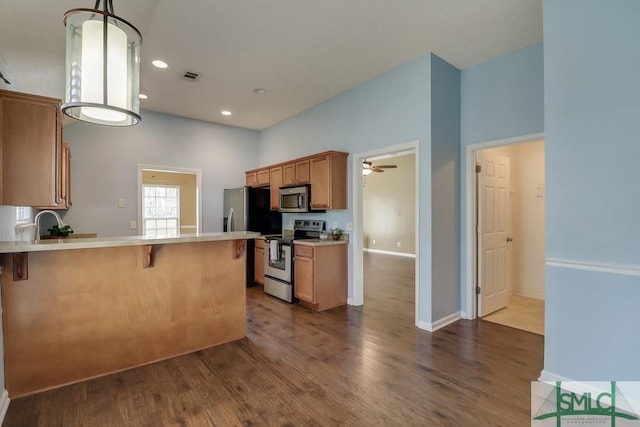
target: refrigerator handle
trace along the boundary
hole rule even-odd
[[[229,232],[233,231],[232,226],[233,215],[234,211],[233,208],[230,208],[227,220],[227,232]]]

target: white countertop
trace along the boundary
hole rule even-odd
[[[156,237],[134,236],[86,238],[58,239],[42,240],[38,242],[30,241],[0,241],[0,253],[12,253],[78,249],[111,247],[128,246],[170,244],[196,242],[220,241],[244,239],[253,239],[260,236],[261,233],[241,231],[239,232],[222,232],[191,234],[184,234],[174,237]]]
[[[302,239],[298,240],[293,241],[294,244],[310,246],[319,246],[340,245],[345,245],[350,242],[347,240],[334,240],[328,239],[330,240],[312,239]]]

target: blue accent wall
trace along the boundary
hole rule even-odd
[[[431,141],[432,245],[432,317],[434,321],[460,311],[460,253],[458,248],[460,235],[460,183],[459,179],[460,173],[460,71],[437,56],[431,55]]]
[[[464,188],[468,173],[474,173],[466,170],[467,160],[467,146],[474,144],[544,132],[544,82],[543,45],[539,43],[479,65],[461,71],[461,159],[460,182],[462,187],[460,203],[461,213],[465,214],[467,208],[466,195]],[[465,286],[469,276],[474,271],[467,271],[464,261],[467,256],[467,225],[463,217],[461,225],[461,289],[461,306],[464,310],[468,302],[468,297]]]
[[[420,216],[418,227],[419,250],[417,262],[420,270],[419,295],[420,321],[423,327],[460,311],[459,264],[459,230],[460,86],[460,71],[436,56],[430,54],[408,63],[265,130],[260,133],[260,164],[267,165],[327,150],[341,150],[354,154],[419,140],[419,166],[418,171]],[[335,220],[341,226],[353,220],[353,202],[352,185],[348,182],[348,209],[313,215],[326,220],[330,227]],[[349,260],[349,284],[353,290],[353,260]],[[285,215],[285,228],[296,215]]]
[[[233,188],[245,185],[244,171],[255,168],[258,161],[258,132],[144,110],[142,122],[138,126],[124,127],[96,126],[85,122],[78,122],[64,128],[64,139],[70,143],[72,156],[71,191],[73,206],[65,215],[65,222],[70,223],[76,232],[97,232],[100,237],[135,235],[137,230],[130,230],[130,221],[137,221],[137,165],[141,164],[202,170],[202,232],[223,231],[223,188]],[[117,201],[120,197],[127,203],[124,208],[117,208]]]
[[[328,150],[341,150],[356,153],[415,140],[427,141],[428,129],[427,119],[430,113],[430,56],[425,56],[401,66],[389,72],[306,110],[288,119],[260,132],[260,165],[268,165]]]
[[[547,198],[546,255],[561,265],[548,265],[546,270],[547,308],[546,315],[545,372],[578,380],[640,380],[640,365],[637,360],[640,348],[637,329],[640,324],[640,311],[636,308],[640,297],[640,170],[637,163],[640,158],[640,25],[640,2],[629,0],[602,1],[580,0],[544,1],[545,121]]]
[[[461,137],[463,145],[495,140],[544,131],[544,90],[543,47],[541,42],[488,62],[463,70],[461,75],[462,93],[462,118]]]
[[[260,165],[268,165],[328,150],[339,150],[354,154],[419,140],[419,161],[421,165],[430,165],[431,159],[430,141],[431,93],[431,56],[427,55],[408,63],[300,113],[260,132]],[[422,216],[418,229],[418,233],[421,244],[419,257],[417,262],[425,273],[421,277],[421,292],[420,311],[425,322],[431,322],[431,257],[430,247],[431,237],[431,181],[430,166],[419,168],[417,179],[422,190],[419,199]],[[331,210],[324,214],[317,214],[312,217],[326,220],[329,227],[336,221],[342,229],[347,222],[353,222],[353,199],[351,177],[351,162],[349,162],[348,181],[348,210]],[[349,289],[353,288],[353,259],[349,258]],[[285,228],[296,215],[285,215],[284,222]],[[349,298],[354,298],[350,291]]]

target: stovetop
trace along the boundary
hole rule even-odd
[[[326,227],[326,221],[322,220],[294,220],[294,234],[281,235],[271,235],[265,236],[265,241],[276,240],[283,243],[290,243],[294,240],[309,239],[315,239],[319,238],[321,232],[325,231]]]

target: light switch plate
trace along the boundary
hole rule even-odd
[[[137,222],[135,221],[131,221],[130,224],[130,229],[132,230],[136,230],[137,228]]]
[[[126,200],[121,198],[119,199],[118,200],[118,208],[124,208],[126,205]]]

